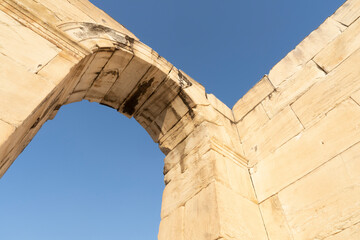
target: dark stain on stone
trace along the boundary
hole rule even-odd
[[[106,103],[102,102],[100,102],[100,106],[101,105],[114,109],[114,107]]]
[[[180,72],[182,71],[178,71],[179,81],[181,89],[182,88],[186,88],[192,86],[192,83]]]
[[[185,94],[182,90],[182,88],[180,92],[179,91],[179,96],[188,109],[189,113],[190,116],[192,120],[195,118],[195,114],[189,103],[187,102]]]
[[[32,129],[36,127],[40,121],[40,118],[37,118],[33,125],[32,125],[30,129]]]
[[[137,87],[137,89],[131,97],[125,101],[123,109],[122,108],[123,113],[125,113],[129,115],[133,115],[135,111],[135,107],[137,106],[139,99],[147,90],[150,87],[154,80],[154,77],[149,80],[142,83]]]

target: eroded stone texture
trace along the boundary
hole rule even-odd
[[[158,239],[185,240],[302,240],[315,239],[320,240],[359,239],[360,205],[360,135],[359,32],[360,0],[349,0],[282,60],[230,109],[191,77],[168,62],[121,25],[86,0],[40,0],[0,1],[0,73],[0,176],[2,176],[47,120],[54,118],[62,105],[85,99],[108,106],[129,117],[133,117],[149,134],[166,156],[164,160],[164,190]]]

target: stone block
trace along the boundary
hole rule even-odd
[[[216,189],[217,207],[220,225],[220,235],[226,238],[235,239],[245,239],[268,240],[267,235],[264,226],[259,208],[257,204],[237,194],[230,189],[217,182],[215,182]],[[210,239],[208,238],[202,238],[205,239]]]
[[[56,85],[57,85],[62,81],[64,81],[66,77],[70,72],[72,69],[79,61],[70,56],[69,53],[65,52],[61,52],[55,57],[44,67],[37,73],[38,75],[43,77],[49,80]]]
[[[138,57],[134,56],[129,63],[121,73],[119,71],[119,76],[115,82],[105,96],[101,102],[101,103],[110,106],[118,110],[120,106],[129,95],[134,89],[139,82],[147,71],[149,70],[151,65]]]
[[[341,157],[337,156],[307,175],[286,188],[279,193],[279,199],[282,205],[287,219],[295,240],[312,239],[324,239],[353,225],[360,221],[360,185],[352,181]]]
[[[360,48],[348,58],[322,80],[313,85],[313,86],[291,105],[294,111],[304,126],[307,128],[325,116],[328,111],[332,109],[338,104],[346,99],[354,92],[360,88],[360,78],[359,80],[360,70],[358,63],[360,60]]]
[[[91,86],[87,92],[85,98],[91,101],[100,102],[108,92],[120,75],[124,70],[129,63],[133,55],[132,53],[123,49],[119,49],[114,52]]]
[[[287,106],[295,101],[315,83],[322,80],[325,76],[325,72],[320,69],[313,61],[310,61],[304,65],[304,67],[279,85],[275,91],[265,98],[262,104],[267,114],[272,119],[276,114]]]
[[[257,130],[254,131],[244,137],[242,144],[246,157],[249,161],[249,166],[252,167],[253,166],[275,152],[277,148],[281,146],[289,140],[301,132],[304,129],[296,116],[290,107],[287,107],[280,112],[265,124]]]
[[[100,52],[96,52],[94,57],[91,61],[83,75],[81,77],[79,82],[76,86],[74,90],[74,93],[80,92],[84,93],[83,97],[85,97],[86,93],[100,73],[106,64],[109,60],[113,53],[112,51],[98,51]]]
[[[343,239],[350,240],[356,240],[360,239],[360,223],[358,223],[354,225],[343,230],[328,237],[323,240],[345,240]]]
[[[28,71],[22,66],[16,63],[9,58],[0,54],[0,62],[2,63],[0,66],[0,119],[1,119],[15,126],[21,125],[26,118],[30,115],[51,92],[55,86],[50,81]]]
[[[277,195],[273,195],[259,205],[263,218],[265,226],[269,239],[270,240],[293,240],[292,234],[287,222],[286,216],[284,215],[284,211],[280,202]]]
[[[320,25],[319,28],[314,31],[308,36],[292,51],[286,56],[270,70],[269,77],[270,80],[275,87],[277,87],[284,81],[285,81],[295,74],[298,71],[302,69],[304,65],[326,46],[329,43],[342,33],[345,28],[342,24],[336,21],[329,17],[325,22]]]
[[[360,48],[360,19],[358,19],[340,35],[330,43],[321,51],[315,56],[314,61],[323,69],[327,72],[331,71],[358,49]],[[359,13],[360,16],[360,10]]]
[[[216,185],[213,181],[212,183],[206,186],[196,195],[185,204],[184,225],[184,239],[189,240],[217,240],[220,236],[220,218],[216,193]]]
[[[360,144],[358,143],[357,143],[341,154],[341,157],[343,160],[347,169],[347,173],[348,173],[353,183],[360,184]]]
[[[164,134],[168,132],[179,120],[183,118],[183,117],[189,110],[188,106],[184,103],[181,97],[177,96],[170,104],[167,108],[165,108],[155,120],[156,124],[160,127],[162,133]]]
[[[240,139],[243,139],[249,136],[254,132],[264,125],[265,123],[269,121],[269,118],[266,113],[264,109],[262,104],[259,104],[252,110],[241,120],[236,124],[239,133]]]
[[[259,202],[261,202],[290,184],[296,181],[324,163],[342,152],[360,140],[360,131],[358,119],[360,118],[360,108],[353,100],[346,100],[328,113],[326,117],[310,128],[305,130],[298,135],[287,142],[270,155],[258,163],[252,170],[252,177]]]
[[[184,237],[184,211],[185,207],[181,206],[170,214],[170,215],[166,217],[161,220],[159,229],[158,240],[185,240]]]
[[[333,16],[333,18],[337,21],[341,22],[343,24],[348,26],[352,24],[360,15],[360,2],[356,0],[347,0],[335,13]]]
[[[229,120],[234,121],[235,121],[233,115],[232,110],[222,102],[218,99],[212,94],[207,94],[207,96],[208,100],[214,109],[215,109],[228,118]]]
[[[239,121],[248,113],[254,108],[266,97],[272,92],[274,91],[274,88],[267,76],[265,76],[251,89],[236,103],[232,109],[233,111],[234,117],[236,122]]]
[[[10,58],[14,61],[21,65],[27,70],[33,73],[37,72],[43,67],[61,51],[60,49],[50,42],[37,34],[30,29],[22,25],[18,22],[0,10],[0,33],[1,31],[0,40],[1,43],[0,48],[0,53],[4,54]]]

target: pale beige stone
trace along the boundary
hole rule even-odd
[[[333,17],[334,17],[334,19],[348,26],[354,22],[360,15],[360,2],[357,0],[347,0],[335,13]]]
[[[269,118],[266,113],[264,109],[262,104],[259,104],[252,110],[240,121],[236,124],[239,133],[240,139],[247,138],[245,137],[251,136],[252,132],[254,132],[264,125],[265,123],[269,121]]]
[[[355,51],[360,48],[360,19],[358,19],[339,36],[314,57],[314,61],[323,69],[327,72],[331,71],[347,58]],[[360,9],[360,4],[358,8]],[[360,10],[359,14],[360,16]]]
[[[350,177],[354,183],[360,184],[360,145],[358,142],[357,144],[353,146],[341,154],[341,156],[344,162],[347,169],[347,171]]]
[[[2,33],[0,36],[0,53],[4,54],[10,58],[14,61],[22,65],[29,71],[35,73],[44,66],[61,51],[56,46],[27,28],[22,25],[3,12],[0,11],[0,32]]]
[[[218,239],[220,236],[220,218],[218,209],[218,205],[216,193],[216,186],[214,182],[203,189],[195,196],[191,199],[185,204],[184,231],[184,239],[189,240],[203,240]]]
[[[354,101],[360,105],[360,90],[359,90],[355,92],[351,95],[351,97]]]
[[[108,92],[128,64],[133,56],[129,51],[123,50],[122,49],[114,52],[111,56],[108,61],[87,92],[85,98],[92,101],[100,102]]]
[[[249,112],[255,107],[266,97],[272,92],[274,91],[274,88],[267,76],[265,76],[251,89],[236,103],[232,109],[234,115],[235,121],[239,121],[240,120]]]
[[[50,81],[56,85],[58,84],[65,79],[65,77],[69,74],[72,69],[78,62],[77,60],[73,58],[69,59],[68,54],[66,53],[60,53],[54,58],[44,67],[37,73],[38,75],[50,80]]]
[[[48,95],[53,90],[54,86],[51,82],[35,74],[29,72],[20,65],[12,61],[11,59],[0,54],[0,62],[2,63],[0,66],[0,118],[5,121],[14,125],[15,126],[19,126],[37,107]]]
[[[227,237],[235,239],[251,239],[268,240],[267,236],[262,219],[258,205],[239,195],[235,193],[223,185],[216,182],[215,184],[216,188],[217,205],[219,216],[221,236]]]
[[[292,108],[302,123],[306,128],[310,126],[326,115],[326,113],[342,101],[349,97],[351,94],[360,88],[360,70],[358,63],[360,60],[360,49],[355,52],[341,64],[324,78],[313,86],[297,100],[292,104]]]
[[[155,121],[160,128],[163,134],[167,133],[189,110],[188,106],[184,103],[181,97],[177,96],[170,104],[167,108],[163,110],[160,114],[155,120]]]
[[[335,234],[324,239],[325,240],[345,240],[343,239],[350,240],[356,240],[360,239],[360,223],[358,223],[354,225],[341,231],[342,232],[335,233]]]
[[[309,174],[283,190],[279,194],[279,199],[283,207],[287,219],[295,240],[312,239],[323,239],[336,233],[360,221],[360,202],[357,200],[360,199],[360,185],[351,181],[343,162],[340,157],[335,157],[325,164]]]
[[[340,35],[345,28],[344,26],[331,18],[328,18],[324,23],[319,26],[319,28],[314,31],[308,36],[292,51],[286,56],[270,70],[269,77],[270,80],[275,87],[278,87],[282,82],[287,80],[298,71],[302,69],[304,65],[326,46],[329,43],[339,35]]]
[[[253,131],[244,138],[242,142],[246,158],[249,159],[249,166],[252,167],[252,166],[273,154],[277,148],[278,148],[303,130],[303,127],[290,107],[287,107],[280,112],[264,125],[257,130]]]
[[[358,120],[360,117],[360,109],[358,105],[351,100],[347,100],[328,113],[327,116],[315,125],[296,136],[282,146],[269,156],[258,163],[252,170],[252,177],[259,202],[261,202],[310,172],[324,163],[342,152],[360,140],[360,130]]]
[[[7,141],[11,134],[15,131],[15,127],[5,122],[0,119],[0,147]],[[1,158],[0,161],[1,163]]]
[[[73,21],[84,22],[95,22],[90,16],[83,12],[71,3],[74,1],[61,1],[55,2],[51,0],[41,0],[40,3],[52,11],[57,17],[60,21],[69,22]]]
[[[82,75],[80,80],[76,87],[75,86],[74,92],[84,92],[83,97],[85,97],[86,93],[91,86],[92,84],[104,67],[109,60],[110,57],[112,56],[113,52],[109,51],[101,51],[96,53],[95,52],[95,56],[92,60],[88,67],[88,68],[84,74],[85,75]]]
[[[287,222],[287,220],[284,214],[281,203],[280,203],[277,195],[274,195],[263,202],[259,205],[263,218],[267,233],[270,240],[293,240],[292,234]]]
[[[207,97],[211,105],[218,111],[232,121],[234,121],[234,119],[233,114],[231,109],[218,99],[212,94],[207,94]]]
[[[270,94],[262,103],[267,114],[272,119],[276,114],[287,106],[295,101],[314,84],[322,79],[326,75],[313,61],[309,61],[302,69],[298,71],[286,81],[282,82],[273,93]]]
[[[161,220],[159,229],[158,240],[170,240],[168,239],[175,240],[185,240],[183,235],[184,233],[184,206],[177,208],[174,212],[173,212],[167,217],[166,217]]]

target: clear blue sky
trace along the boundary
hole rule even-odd
[[[46,123],[37,135],[0,181],[0,240],[87,240],[104,239],[108,240],[123,239],[135,240],[156,239],[158,230],[162,193],[164,187],[162,171],[164,156],[144,130],[133,119],[129,120],[114,110],[95,104],[85,101],[62,107],[55,119]],[[282,0],[228,1],[160,0],[156,1],[140,0],[93,0],[92,2],[121,23],[161,55],[205,86],[208,93],[213,93],[230,107],[265,74],[306,36],[315,29],[342,4],[342,0],[302,0],[296,1]]]

